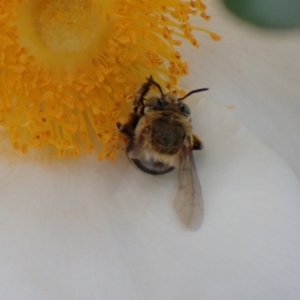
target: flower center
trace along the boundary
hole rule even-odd
[[[58,71],[75,70],[73,69],[88,67],[89,63],[92,63],[93,59],[99,55],[99,51],[108,39],[111,26],[107,20],[106,14],[111,4],[105,1],[89,0],[32,0],[30,1],[20,1],[15,22],[20,43],[35,59],[41,66],[47,70]]]
[[[37,24],[38,26],[37,30],[40,37],[48,48],[55,52],[72,52],[81,51],[87,49],[95,38],[100,28],[99,18],[100,19],[99,13],[92,1],[86,0],[50,0],[43,6],[39,12],[39,16]]]

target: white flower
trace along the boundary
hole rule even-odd
[[[49,161],[10,154],[11,148],[2,148],[0,166],[0,266],[0,299],[28,300],[39,299],[100,299],[161,300],[186,299],[190,300],[277,299],[297,299],[300,289],[298,281],[300,276],[300,184],[290,167],[299,172],[299,106],[298,95],[299,61],[296,55],[299,48],[299,40],[293,34],[258,32],[225,15],[217,6],[210,5],[215,20],[212,24],[224,37],[219,44],[202,42],[199,52],[189,52],[191,73],[181,84],[186,89],[209,87],[209,92],[189,98],[195,131],[204,141],[205,149],[195,155],[199,177],[203,188],[205,210],[204,223],[198,232],[185,231],[176,218],[172,205],[177,181],[176,172],[162,177],[150,177],[135,170],[123,155],[117,163],[95,162],[94,157],[82,157],[77,160]]]

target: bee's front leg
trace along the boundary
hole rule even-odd
[[[203,148],[203,143],[200,138],[193,134],[192,137],[192,150],[202,150]]]
[[[136,92],[134,99],[133,105],[134,107],[138,107],[140,105],[144,106],[143,100],[144,102],[144,97],[146,96],[150,89],[152,82],[148,79],[146,83],[144,83],[140,89]]]
[[[132,113],[129,118],[128,122],[124,124],[122,124],[118,122],[116,125],[117,125],[117,129],[123,134],[127,136],[128,138],[133,139],[135,134],[135,129],[139,120],[140,117],[137,114],[133,113]]]

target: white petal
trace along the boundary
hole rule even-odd
[[[0,291],[2,299],[131,299],[208,299],[222,300],[242,299],[246,294],[249,299],[296,299],[300,291],[298,280],[300,276],[300,245],[299,240],[300,222],[299,183],[285,162],[263,145],[237,121],[232,116],[231,111],[222,108],[203,98],[199,102],[196,96],[188,101],[193,108],[193,121],[195,130],[204,140],[205,150],[195,153],[195,157],[204,195],[205,214],[203,226],[196,232],[185,231],[178,222],[172,204],[176,191],[176,173],[160,177],[147,176],[133,168],[123,156],[118,164],[96,163],[94,157],[54,163],[42,163],[20,158],[20,162],[8,162],[1,159],[0,246]]]
[[[207,4],[213,21],[207,23],[207,27],[211,28],[222,36],[222,40],[216,44],[203,34],[196,34],[201,44],[200,49],[196,51],[186,46],[184,55],[190,63],[190,75],[183,80],[183,86],[188,89],[193,89],[201,87],[210,87],[209,99],[225,107],[233,107],[234,114],[254,133],[265,143],[285,159],[300,178],[300,161],[299,157],[300,149],[300,86],[299,82],[300,74],[300,39],[299,30],[289,31],[276,31],[260,30],[244,23],[230,14],[214,0],[208,0]]]

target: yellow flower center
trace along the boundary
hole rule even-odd
[[[71,70],[79,67],[91,61],[99,53],[100,41],[106,40],[106,35],[108,31],[108,23],[105,14],[107,11],[108,4],[103,1],[89,0],[50,0],[44,1],[32,0],[22,2],[19,7],[16,23],[21,44],[29,51],[42,66],[50,70]]]
[[[67,155],[77,156],[84,152],[98,151],[98,158],[114,160],[125,145],[125,140],[116,127],[116,123],[125,121],[132,109],[133,96],[139,84],[151,75],[167,90],[176,90],[179,78],[188,73],[188,66],[176,49],[185,39],[198,48],[199,44],[193,34],[193,30],[199,30],[210,34],[213,39],[219,39],[218,36],[202,28],[194,27],[190,21],[193,15],[208,21],[204,0],[35,0],[0,0],[0,30],[1,34],[0,53],[0,126],[5,126],[15,148],[25,152],[32,147],[42,147],[52,144],[57,150],[60,157]]]
[[[88,48],[97,35],[100,25],[98,21],[100,18],[100,14],[94,4],[90,1],[85,0],[73,1],[52,0],[44,7],[39,12],[38,26],[37,30],[42,40],[48,48],[56,52],[62,52],[66,51],[73,52],[84,50]]]

